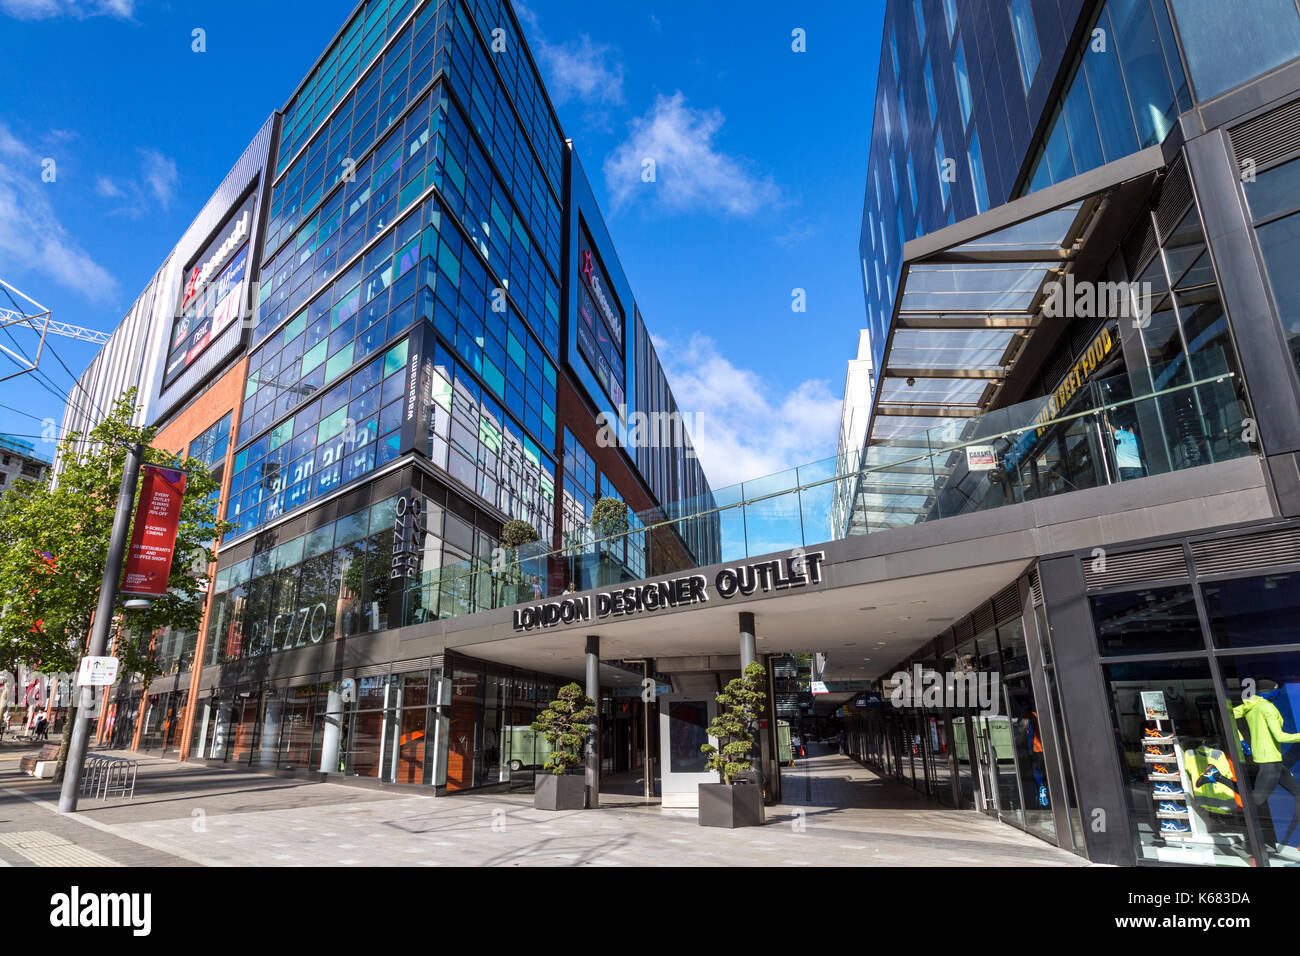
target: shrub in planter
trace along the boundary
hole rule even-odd
[[[502,604],[523,603],[536,597],[529,581],[523,575],[519,553],[519,549],[523,546],[540,540],[540,534],[533,525],[523,519],[511,519],[503,525],[500,541],[506,552],[507,565],[498,576],[498,569],[494,566],[494,582],[502,589]]]
[[[582,769],[583,751],[590,733],[590,726],[596,715],[595,704],[575,681],[560,689],[558,696],[531,725],[532,730],[543,735],[552,749],[544,768],[546,773],[536,775],[534,805],[536,809],[559,810],[585,809],[585,780],[583,774],[573,772]]]
[[[527,521],[520,519],[511,519],[504,524],[501,535],[501,543],[505,548],[516,549],[525,544],[535,542],[540,539],[540,535],[536,528]]]
[[[611,559],[611,553],[620,553],[622,542],[619,537],[629,530],[628,506],[618,498],[606,497],[598,500],[593,507],[590,527],[598,542],[598,554],[597,586],[607,586],[621,584],[622,577]]]
[[[629,530],[628,506],[618,498],[605,497],[600,499],[594,504],[590,523],[598,538],[611,538],[625,533]]]
[[[706,731],[720,742],[719,748],[707,743],[700,748],[706,756],[706,769],[719,774],[720,784],[699,784],[699,821],[702,826],[734,827],[759,825],[764,822],[762,792],[750,760],[754,739],[751,731],[764,709],[766,673],[762,665],[755,662],[746,667],[741,676],[731,680],[717,696],[718,712]]]

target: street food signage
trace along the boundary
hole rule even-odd
[[[797,589],[821,583],[825,552],[796,553],[786,558],[720,569],[711,583],[705,575],[693,574],[660,581],[648,582],[592,595],[578,595],[516,608],[513,613],[513,630],[521,632],[601,619],[635,616],[664,609],[707,603],[710,599],[710,584],[718,599],[727,600],[737,596]]]
[[[1004,467],[1009,472],[1028,456],[1028,452],[1047,430],[1048,424],[1063,410],[1078,391],[1113,353],[1120,343],[1117,323],[1104,326],[1063,378],[1035,417],[1032,428],[1023,432],[1004,456]]]
[[[140,495],[129,550],[125,564],[125,574],[122,589],[126,593],[149,596],[161,596],[167,593],[186,480],[184,471],[144,464]]]
[[[1035,423],[1039,425],[1036,435],[1041,436],[1046,427],[1042,424],[1053,418],[1065,407],[1082,386],[1111,354],[1119,344],[1118,327],[1112,323],[1103,328],[1061,381],[1046,405],[1036,416]]]

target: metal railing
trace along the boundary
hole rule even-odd
[[[827,459],[715,491],[710,496],[637,513],[631,527],[604,534],[588,526],[573,545],[558,550],[524,545],[503,560],[483,557],[427,571],[406,587],[403,624],[463,615],[599,587],[615,587],[640,579],[1000,507],[1256,454],[1239,379],[1219,355],[1201,353],[1196,370],[1186,364],[1144,369],[975,417],[947,421],[868,446],[860,455]],[[708,542],[707,553],[691,554],[683,544],[690,539]]]

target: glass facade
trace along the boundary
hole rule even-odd
[[[1300,372],[1300,277],[1293,265],[1300,254],[1300,159],[1292,159],[1256,173],[1253,177],[1244,177],[1243,185],[1256,236],[1263,258],[1275,305],[1281,318],[1286,348],[1296,369]]]
[[[1250,0],[1246,3],[1227,5],[1210,0],[1170,0],[1177,21],[1180,37],[1198,101],[1209,100],[1259,75],[1300,57],[1300,12],[1294,0]]]
[[[1024,192],[1032,192],[1165,140],[1179,113],[1191,107],[1187,87],[1164,0],[1110,0],[1100,8],[1034,162]]]
[[[1043,59],[1063,54],[1064,34],[1056,22],[1036,23],[1031,4],[1020,0],[972,0],[968,3],[935,3],[927,13],[927,4],[892,0],[887,6],[868,173],[869,188],[864,204],[860,242],[867,313],[875,367],[879,375],[906,242],[987,210],[1010,195],[1020,164],[1013,151],[1030,146],[1029,96]],[[900,193],[898,183],[915,180],[916,190]],[[1013,74],[1022,78],[1013,91],[1005,82]],[[893,194],[881,188],[893,181]]]

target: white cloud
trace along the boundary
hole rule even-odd
[[[648,113],[632,122],[630,137],[606,158],[603,169],[615,210],[638,198],[644,198],[670,211],[717,210],[740,216],[752,215],[764,206],[778,201],[781,194],[771,179],[753,175],[745,161],[715,149],[714,139],[726,120],[720,110],[699,110],[688,106],[680,90],[670,97],[658,96]],[[654,182],[642,180],[649,159],[654,161]]]
[[[842,403],[823,380],[805,380],[784,393],[754,370],[741,368],[719,353],[712,339],[696,333],[685,342],[654,336],[654,343],[680,408],[686,413],[693,443],[711,485],[716,489],[835,456]]]
[[[776,235],[774,239],[777,244],[787,249],[811,239],[817,232],[816,226],[810,222],[806,220],[792,223],[785,231]]]
[[[536,44],[549,91],[555,103],[560,104],[573,98],[589,104],[621,104],[623,100],[623,65],[613,59],[610,45],[593,43],[589,36],[581,35],[575,43],[551,44],[540,38]]]
[[[175,161],[155,150],[141,148],[143,180],[148,190],[164,209],[168,208],[174,195],[179,176]]]
[[[111,210],[112,214],[135,219],[141,218],[158,207],[167,212],[175,196],[180,177],[175,161],[157,150],[139,148],[140,166],[137,176],[115,178],[101,174],[95,177],[94,189],[99,195],[116,201],[116,206]]]
[[[50,197],[57,184],[42,181],[42,158],[39,153],[19,141],[4,124],[0,124],[0,263],[14,279],[26,274],[46,277],[77,291],[92,302],[107,302],[117,293],[117,280],[90,257],[69,234],[56,214]],[[38,289],[28,289],[29,294],[39,301],[42,297]]]
[[[0,0],[0,11],[18,19],[45,19],[63,16],[69,16],[79,19],[103,15],[130,20],[134,11],[134,0]]]

